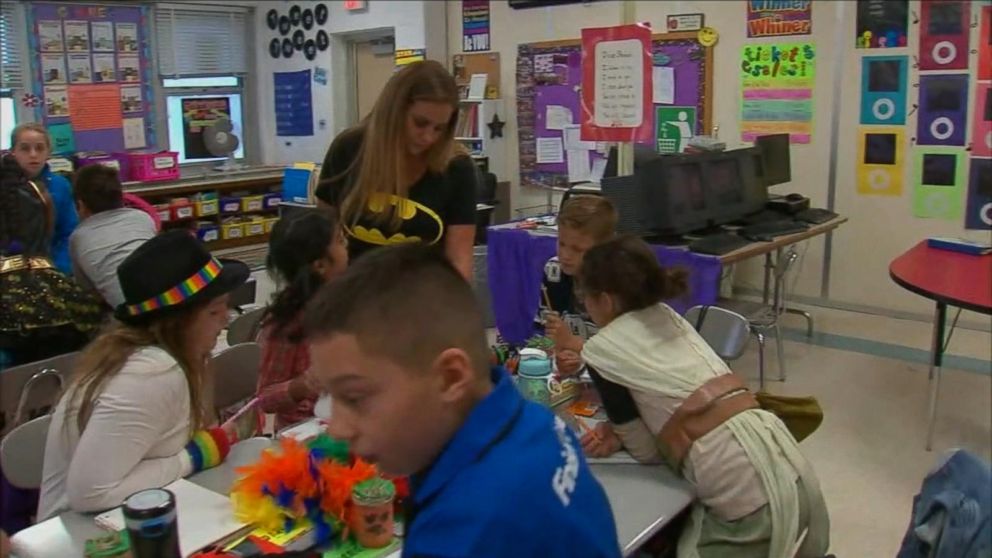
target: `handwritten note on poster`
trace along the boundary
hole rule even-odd
[[[96,130],[122,127],[122,118],[119,85],[75,85],[68,87],[69,111],[73,128],[77,131]]]
[[[536,138],[537,156],[537,164],[548,163],[562,163],[564,160],[562,138],[556,137],[550,137],[546,138]]]
[[[791,143],[810,143],[813,123],[813,90],[815,78],[815,49],[813,43],[770,43],[747,45],[743,48],[739,67],[742,93],[740,128],[743,141],[753,141],[756,136],[779,133],[789,133]]]
[[[675,68],[666,66],[657,66],[653,68],[653,103],[658,104],[674,104],[675,100]]]
[[[644,76],[641,61],[642,42],[634,39],[616,41],[605,41],[597,44],[595,50],[595,94],[594,107],[595,125],[603,127],[620,127],[635,128],[641,125],[644,118],[643,103],[641,98]]]

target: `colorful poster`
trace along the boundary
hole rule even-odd
[[[908,0],[857,0],[856,29],[856,48],[888,48],[905,47],[907,43],[909,12]]]
[[[92,83],[92,72],[90,54],[68,54],[68,71],[69,83],[73,84]]]
[[[683,153],[691,137],[697,133],[695,129],[696,117],[696,106],[664,106],[656,108],[656,141],[657,151],[662,154]]]
[[[118,80],[122,82],[140,82],[140,63],[138,55],[119,55],[117,59],[118,63]]]
[[[747,0],[747,34],[748,38],[778,36],[801,35],[810,35],[812,30],[812,0],[792,0],[788,1],[766,0]]]
[[[747,45],[743,48],[740,69],[742,98],[740,124],[742,141],[752,142],[756,136],[779,133],[790,133],[790,143],[810,144],[813,127],[813,90],[815,79],[815,50],[813,43],[770,43],[755,45]]]
[[[920,76],[919,91],[919,108],[917,118],[917,145],[925,145],[964,146],[967,110],[968,74],[928,74]]]
[[[582,29],[582,95],[581,139],[607,141],[643,141],[651,138],[654,125],[652,114],[652,65],[651,30],[647,25],[635,24],[610,27]]]
[[[142,112],[144,108],[142,101],[141,87],[137,85],[129,85],[120,87],[121,97],[121,110],[125,113],[129,113]]]
[[[952,0],[924,0],[920,4],[919,70],[968,69],[968,50],[970,30],[970,1]]]
[[[972,156],[983,157],[992,157],[992,85],[988,82],[978,82],[976,85],[974,110],[972,118],[973,126],[971,137]]]
[[[71,51],[90,52],[89,26],[87,21],[67,21],[63,21],[66,50]]]
[[[47,117],[66,117],[70,115],[68,94],[65,86],[44,87],[45,113]]]
[[[74,129],[78,131],[95,130],[114,128],[121,129],[122,121],[119,86],[111,84],[99,84],[97,85],[77,85],[68,87],[71,120]]]
[[[61,21],[55,20],[38,20],[37,25],[40,48],[43,52],[61,52],[64,50]]]
[[[113,53],[94,53],[92,57],[93,63],[93,82],[100,83],[113,82],[117,80],[115,64],[115,57]]]
[[[978,45],[978,80],[992,80],[992,6],[986,6],[981,7],[981,16]]]
[[[905,125],[906,109],[908,56],[866,56],[861,59],[862,67],[860,123],[876,125]]]
[[[914,179],[913,210],[914,216],[924,218],[933,218],[958,221],[961,217],[967,161],[964,149],[944,147],[929,147],[914,150]]]
[[[274,72],[274,106],[276,118],[277,136],[313,136],[313,120],[311,71],[309,69],[295,72]]]
[[[403,49],[395,51],[395,64],[397,68],[401,67],[414,62],[422,61],[426,59],[426,49],[421,48],[417,49]]]
[[[126,23],[118,22],[114,27],[116,43],[116,48],[118,52],[138,52],[138,32],[136,23]]]
[[[66,154],[71,154],[76,151],[73,132],[71,123],[64,123],[50,124],[47,128],[52,144],[52,152],[59,155]]]
[[[471,52],[486,51],[491,49],[491,36],[489,0],[462,0],[463,32],[463,52]]]
[[[54,84],[65,84],[67,78],[64,54],[60,53],[55,54],[51,53],[41,53],[42,75],[42,80],[45,85]]]
[[[213,158],[218,157],[209,152],[205,144],[203,133],[204,128],[210,126],[221,118],[231,119],[230,100],[226,97],[203,97],[199,98],[184,98],[180,101],[183,115],[184,157],[188,159],[196,159]]]
[[[90,29],[92,40],[93,52],[114,52],[114,40],[113,23],[109,21],[94,21],[90,23]]]
[[[965,221],[965,228],[969,229],[992,230],[992,158],[971,158],[970,164],[969,180]]]
[[[858,155],[856,165],[856,188],[859,195],[880,196],[901,196],[903,191],[905,140],[904,127],[872,127],[860,128],[858,135]]]

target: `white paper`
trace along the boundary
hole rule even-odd
[[[46,116],[51,117],[60,117],[69,116],[69,106],[66,86],[54,86],[52,87],[44,87],[43,91],[44,97]]]
[[[90,54],[68,54],[68,71],[69,83],[75,84],[78,83],[92,83],[92,74]]]
[[[123,86],[120,88],[122,112],[129,113],[138,112],[142,112],[143,108],[141,88],[138,84],[133,86]]]
[[[90,23],[91,37],[92,41],[93,51],[114,52],[114,42],[113,23],[108,21],[103,21],[99,22],[95,21]]]
[[[560,163],[564,162],[563,144],[561,138],[551,137],[553,138],[536,138],[537,159],[537,163]]]
[[[134,149],[146,147],[144,124],[144,118],[140,117],[136,118],[126,118],[122,119],[123,125],[124,145],[126,149]]]
[[[60,53],[56,54],[49,54],[45,53],[41,55],[41,60],[43,81],[46,85],[51,84],[66,84],[66,72],[64,55]]]
[[[605,173],[607,159],[601,158],[595,158],[592,163],[590,174],[590,181],[597,183],[600,183]]]
[[[657,66],[653,68],[653,103],[658,104],[674,104],[675,100],[675,76],[673,67]]]
[[[602,127],[637,128],[644,122],[643,96],[642,91],[644,82],[643,57],[642,43],[634,38],[625,40],[605,41],[597,43],[594,50],[594,61],[595,89],[593,113],[595,126]]]
[[[567,162],[568,178],[569,182],[581,182],[588,181],[590,176],[590,158],[588,150],[567,150]]]
[[[88,52],[90,49],[89,26],[87,21],[67,21],[63,22],[66,47],[67,51],[81,51]]]
[[[581,140],[581,125],[570,125],[563,128],[564,142],[564,148],[567,150],[594,150],[596,147],[596,142],[592,141],[585,141]]]
[[[138,52],[137,29],[137,24],[133,23],[115,23],[115,35],[117,52]]]
[[[115,55],[112,53],[103,54],[95,53],[93,56],[93,81],[100,83],[113,82],[117,80],[115,65]]]
[[[472,74],[470,81],[468,95],[468,99],[476,100],[485,98],[485,92],[488,76],[487,74]]]
[[[546,107],[545,122],[545,128],[549,130],[564,130],[566,126],[572,125],[573,121],[573,116],[571,110],[567,107],[556,105],[550,105]]]
[[[62,26],[59,20],[39,20],[37,23],[39,41],[42,51],[53,52],[59,52],[63,51],[63,45]]]
[[[118,80],[124,82],[140,82],[140,63],[137,55],[120,55],[117,57],[118,67]]]

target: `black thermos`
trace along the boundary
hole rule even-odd
[[[134,558],[183,558],[180,551],[175,496],[167,489],[147,489],[133,494],[124,501],[123,512],[125,522],[130,538]]]

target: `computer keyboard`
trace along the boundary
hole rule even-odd
[[[829,221],[837,217],[838,214],[829,210],[821,208],[812,208],[799,212],[794,216],[797,220],[812,224],[821,224]]]
[[[758,212],[747,215],[736,221],[743,226],[755,225],[760,223],[764,223],[789,219],[789,215],[782,212],[769,209],[766,208]]]
[[[776,237],[805,231],[809,228],[808,224],[792,220],[784,220],[780,221],[761,223],[744,227],[738,231],[740,235],[751,240],[768,241]]]
[[[718,233],[702,237],[691,242],[688,246],[691,251],[704,254],[715,255],[722,255],[733,251],[749,244],[750,241],[732,233]]]

